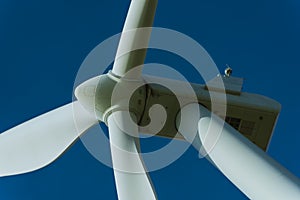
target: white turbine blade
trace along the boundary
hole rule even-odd
[[[82,108],[78,101],[61,107],[30,120],[0,134],[0,177],[19,174],[33,171],[43,167],[49,164],[57,158],[84,132],[96,123],[98,122],[94,117]]]
[[[138,136],[138,128],[136,124],[132,121],[128,113],[124,111],[116,111],[108,117],[109,136],[110,136],[112,158],[114,169],[114,173],[118,197],[121,200],[139,200],[143,199],[150,200],[156,199],[156,197],[150,178],[145,170],[145,168],[139,154],[139,151],[136,142],[136,138],[133,136]]]
[[[200,110],[201,116],[198,125],[198,131],[202,148],[198,145],[194,145],[201,153],[206,152],[208,157],[219,170],[234,184],[246,195],[251,199],[286,199],[293,200],[300,199],[300,180],[268,155],[229,125],[226,122],[223,127],[222,119],[212,114],[206,109],[200,105]],[[195,104],[191,104],[182,109],[183,112],[187,112],[194,116],[194,109]],[[189,130],[188,126],[183,126],[186,128],[181,130],[181,132],[190,142]],[[199,142],[195,142],[195,144],[199,144]],[[185,119],[189,121],[191,119]]]
[[[153,22],[157,3],[157,0],[131,0],[131,2],[120,40],[116,57],[112,72],[116,75],[121,77],[125,75],[129,70],[135,67],[143,65],[146,54],[146,49],[148,46],[149,39],[151,34],[151,28],[144,28],[145,27],[152,27]],[[139,77],[141,73],[142,68],[138,68],[140,69],[136,71],[135,76]],[[142,28],[144,29],[138,29]]]

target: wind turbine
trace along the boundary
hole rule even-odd
[[[80,103],[76,102],[70,104],[32,120],[6,132],[1,135],[0,139],[1,157],[0,155],[1,164],[0,169],[1,175],[8,175],[21,173],[33,170],[43,166],[49,163],[63,152],[78,136],[77,132],[81,133],[97,122],[86,110],[81,107],[81,103],[88,111],[95,106],[89,104],[90,96],[85,95],[85,88],[90,87],[97,86],[100,79],[104,81],[112,77],[119,78],[126,74],[127,70],[138,65],[142,65],[143,59],[134,60],[137,55],[129,54],[127,56],[121,57],[117,55],[117,61],[114,66],[112,73],[106,76],[98,77],[84,83],[75,91]],[[226,142],[221,146],[217,146],[209,155],[213,163],[223,170],[222,164],[227,165],[227,163],[222,161],[219,164],[218,155],[223,153],[217,150],[225,148],[229,142],[235,143],[239,150],[245,150],[249,158],[253,155],[256,164],[256,159],[263,158],[260,163],[263,165],[258,169],[264,169],[267,164],[266,170],[271,173],[268,178],[272,177],[272,173],[281,172],[280,182],[286,180],[288,184],[286,189],[288,194],[292,195],[294,191],[299,192],[299,187],[298,180],[293,178],[292,179],[297,181],[290,181],[293,176],[280,167],[276,168],[277,164],[266,156],[256,147],[246,140],[239,136],[235,137],[238,133],[225,124],[224,134]],[[143,200],[146,194],[149,198],[154,198],[154,191],[146,172],[137,175],[115,171],[118,194],[121,199],[134,199],[139,194]],[[115,120],[114,116],[121,118],[121,122],[128,119],[125,112],[114,110],[106,116],[100,115],[96,117],[104,119],[109,126],[112,143],[112,148],[113,160],[118,163],[119,155],[118,148],[114,150],[114,144],[118,147],[124,145],[124,139],[126,139],[126,145],[130,144],[131,151],[136,152],[138,149],[133,138],[123,133],[122,129],[130,129],[130,133],[136,135],[137,133],[137,126],[128,122],[125,127],[120,127],[119,120]],[[151,26],[150,22],[155,10],[155,1],[138,1],[133,0],[126,23],[124,30],[147,26]],[[202,116],[192,118],[197,121],[193,125],[197,124],[200,118],[199,126],[200,140],[201,134],[207,131],[201,131],[202,128],[201,123],[206,124],[205,120],[211,120],[215,127],[219,126],[219,119],[214,116],[207,115],[208,111],[201,107],[200,108]],[[144,167],[141,162],[137,154],[132,153],[132,158],[137,167],[136,171],[142,172]],[[247,187],[247,183],[245,183],[246,190],[243,184],[237,186],[251,197],[253,197],[248,192]],[[182,108],[182,112],[188,111],[189,113],[193,113],[194,108],[189,112],[190,104]],[[185,135],[184,134],[193,131],[184,129],[180,132],[189,140],[189,134]],[[135,43],[135,36],[125,46],[131,50],[130,43]],[[134,76],[130,77],[140,80],[138,76],[140,71],[135,71]],[[281,188],[275,191],[286,191],[280,187],[285,185],[283,183],[274,185]],[[145,50],[137,53],[139,58],[143,57]],[[128,62],[131,58],[138,63]],[[149,35],[141,35],[146,40]],[[139,15],[146,18],[140,21]],[[74,124],[73,114],[75,109],[75,122]],[[39,140],[43,132],[43,141]],[[233,179],[236,175],[232,178],[228,177],[233,181],[241,181]],[[135,187],[133,192],[127,192],[133,189],[129,187]],[[17,150],[12,144],[19,146]],[[28,158],[33,162],[26,162]],[[120,46],[123,47],[121,38]],[[248,162],[249,166],[254,162]],[[254,193],[260,193],[256,189]],[[235,136],[230,138],[231,133]],[[46,127],[48,132],[44,132]],[[42,148],[40,152],[36,150]],[[145,191],[139,193],[135,191]],[[244,142],[246,145],[239,144]],[[59,134],[68,132],[68,134]],[[149,15],[145,14],[149,11]],[[35,143],[35,147],[31,149]],[[124,156],[128,156],[126,152]],[[190,105],[195,107],[195,104]],[[200,141],[204,144],[206,142]],[[296,190],[289,190],[294,188]]]

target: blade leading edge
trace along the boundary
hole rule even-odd
[[[190,118],[185,119],[180,133],[184,136],[187,141],[191,142],[198,151],[202,154],[207,154],[207,158],[234,184],[246,195],[251,199],[300,199],[300,179],[294,175],[245,137],[238,132],[232,127],[210,112],[202,106],[197,104],[191,104],[184,107],[181,112],[187,113],[192,116],[196,116],[195,110],[195,106],[199,107],[200,111],[200,115],[198,119],[198,123],[195,123],[191,126],[187,126],[188,122],[195,120]],[[191,134],[189,134],[195,130],[192,127],[198,126],[198,137],[192,140]]]
[[[112,72],[116,75],[122,77],[130,70],[135,67],[142,66],[144,62],[151,33],[151,29],[154,19],[157,4],[157,0],[131,0],[131,2],[126,19],[120,40],[116,57]],[[140,78],[142,68],[140,67],[135,73],[132,78]],[[144,28],[149,27],[151,28]]]
[[[127,112],[123,111],[116,111],[108,117],[109,134],[110,138],[112,158],[114,169],[114,173],[118,197],[121,200],[138,200],[142,199],[149,200],[156,200],[156,195],[149,176],[146,171],[140,156],[139,153],[139,149],[137,145],[138,127],[131,119]]]
[[[0,177],[25,173],[39,169],[49,164],[59,157],[79,136],[99,121],[89,113],[77,102],[73,102],[25,122],[15,127],[0,134]]]

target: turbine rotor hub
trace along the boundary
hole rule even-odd
[[[131,113],[135,114],[138,121],[142,117],[146,102],[146,86],[142,79],[132,79],[120,78],[109,72],[109,73],[89,79],[80,85],[75,89],[75,95],[84,108],[90,112],[95,114],[98,120],[102,121],[107,123],[107,119],[110,114],[116,111],[128,111]]]

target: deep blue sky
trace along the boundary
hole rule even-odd
[[[182,32],[192,37],[206,48],[222,72],[226,63],[230,64],[234,70],[234,75],[245,78],[244,91],[259,93],[277,100],[282,104],[282,109],[268,153],[300,178],[299,150],[300,138],[298,127],[300,110],[299,80],[300,68],[299,52],[300,40],[300,3],[296,0],[277,1],[267,0],[240,1],[236,0],[183,1],[159,0],[155,22],[155,26],[169,28]],[[0,87],[1,92],[0,105],[0,132],[5,130],[44,112],[71,101],[74,79],[82,61],[95,46],[108,37],[121,31],[130,0],[110,0],[64,1],[60,0],[42,1],[0,0]],[[51,165],[35,172],[19,176],[0,178],[0,199],[9,200],[72,199],[116,199],[116,194],[112,170],[95,160],[84,148],[79,141],[64,155]],[[196,150],[190,148],[183,156],[170,166],[151,174],[159,199],[218,199],[226,197],[230,199],[246,199],[246,197],[206,160],[198,160]],[[171,64],[169,59],[161,62]],[[165,142],[157,139],[156,143]]]

